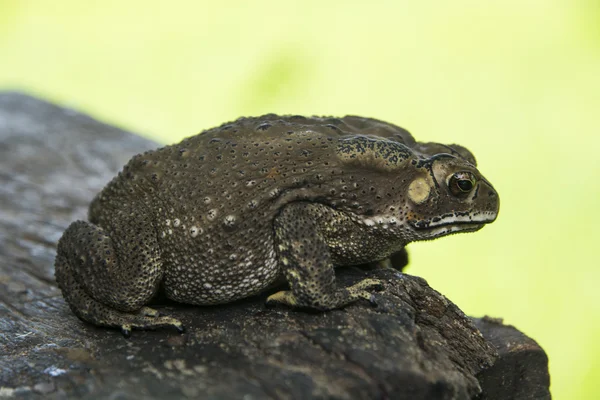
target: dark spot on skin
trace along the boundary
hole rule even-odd
[[[267,131],[272,125],[268,123],[263,123],[258,126],[257,126],[256,130],[259,131]]]

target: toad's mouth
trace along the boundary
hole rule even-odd
[[[451,231],[477,230],[487,223],[493,222],[497,216],[497,212],[491,211],[486,211],[482,212],[455,212],[446,214],[428,219],[414,220],[408,222],[417,230],[436,230],[440,228],[446,228],[451,229]]]
[[[461,224],[447,225],[443,225],[430,228],[422,229],[415,229],[415,235],[422,240],[429,240],[457,233],[474,232],[484,227],[485,224],[471,224],[459,223]]]

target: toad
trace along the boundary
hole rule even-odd
[[[496,219],[499,208],[499,195],[477,169],[474,156],[463,146],[416,142],[407,130],[382,121],[354,116],[335,118],[266,115],[256,118],[242,118],[206,131],[175,144],[134,156],[92,202],[89,211],[89,221],[76,221],[67,228],[59,242],[55,265],[56,280],[69,306],[80,319],[100,326],[117,327],[127,336],[133,330],[172,326],[183,331],[182,322],[146,306],[161,287],[170,300],[198,305],[221,304],[261,293],[282,277],[289,283],[289,289],[269,295],[267,303],[326,310],[342,307],[359,299],[373,300],[372,291],[381,288],[381,282],[369,277],[349,287],[340,287],[335,280],[335,267],[385,261],[412,241],[428,240],[456,233],[476,231]]]

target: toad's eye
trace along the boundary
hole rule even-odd
[[[476,179],[474,175],[470,172],[457,172],[450,177],[448,184],[450,191],[455,195],[467,194],[473,189],[476,183]]]

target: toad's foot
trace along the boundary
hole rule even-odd
[[[151,330],[164,327],[173,327],[181,333],[185,332],[182,322],[175,318],[167,316],[159,316],[159,312],[149,307],[143,307],[139,310],[133,313],[120,311],[98,302],[93,299],[88,297],[84,303],[87,307],[72,310],[82,319],[92,322],[97,325],[114,327],[119,328],[125,337],[130,337],[132,329]],[[85,296],[85,292],[79,292],[79,296]]]
[[[368,300],[373,306],[377,306],[374,295],[369,290],[379,291],[383,290],[384,287],[382,282],[380,280],[371,278],[367,278],[346,289],[348,291],[356,298],[362,298]]]
[[[355,301],[361,299],[367,299],[372,305],[376,305],[374,296],[369,290],[383,290],[383,283],[377,279],[367,278],[347,288],[343,288],[339,289],[331,295],[325,294],[315,301],[300,297],[296,297],[292,291],[280,291],[268,297],[265,304],[270,307],[279,304],[295,307],[306,307],[324,310],[328,310],[342,307]]]
[[[159,311],[149,307],[144,306],[136,313],[132,315],[131,322],[123,324],[120,327],[122,334],[126,337],[130,337],[132,329],[146,329],[150,330],[163,327],[174,326],[181,334],[185,330],[182,323],[177,319],[167,316],[159,317]]]
[[[159,315],[159,311],[149,307],[144,306],[139,310],[138,314],[149,317],[158,317]]]
[[[150,317],[133,314],[129,322],[120,325],[121,332],[126,337],[130,337],[132,329],[139,329],[150,330],[158,328],[171,326],[177,329],[182,334],[185,330],[181,321],[174,318],[165,316],[161,317]]]
[[[77,299],[79,304],[83,304],[87,307],[81,307],[73,310],[81,319],[92,322],[97,325],[114,327],[119,328],[125,337],[130,337],[132,329],[151,330],[164,327],[173,327],[181,333],[185,332],[182,322],[175,318],[167,316],[160,316],[157,310],[145,306],[134,312],[126,312],[114,309],[99,302],[86,295],[83,291],[73,292],[82,298]]]

